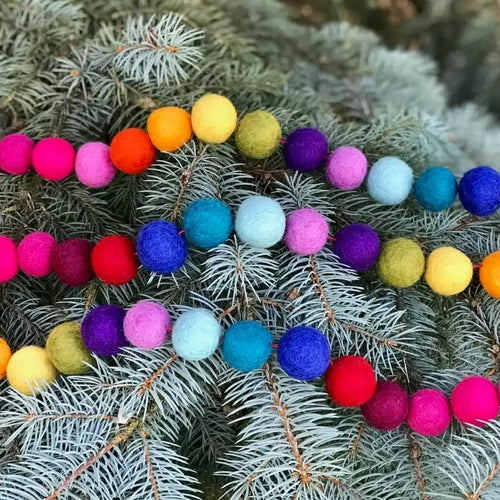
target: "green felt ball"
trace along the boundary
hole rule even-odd
[[[271,155],[278,145],[281,137],[281,128],[279,123],[271,113],[264,111],[254,111],[244,116],[237,129],[235,137],[237,147],[240,152],[245,156],[252,159],[262,159]]]
[[[93,364],[93,359],[90,352],[85,346],[81,337],[80,324],[76,322],[65,322],[55,327],[48,336],[46,344],[46,350],[51,361],[58,371],[67,375],[75,375],[85,373],[90,368],[86,363]]]

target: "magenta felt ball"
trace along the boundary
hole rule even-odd
[[[322,215],[313,209],[307,208],[303,208],[297,210],[290,214],[286,221],[285,242],[289,249],[293,252],[300,255],[310,255],[315,253],[322,249],[327,242],[328,232],[328,223]]]
[[[91,256],[93,245],[89,241],[82,239],[71,239],[66,241],[55,244],[52,249],[51,256],[51,263],[52,269],[60,281],[70,286],[81,286],[85,285],[93,278],[94,274],[91,264]]]
[[[378,381],[375,393],[368,402],[361,406],[361,410],[363,415],[370,425],[381,430],[390,430],[395,429],[405,421],[408,411],[408,397],[404,389],[398,383],[387,381]]]
[[[326,171],[327,178],[330,184],[339,189],[346,190],[350,190],[358,188],[363,182],[367,174],[368,164],[366,157],[359,149],[351,146],[344,146],[335,150],[331,155],[328,160]]]
[[[0,141],[0,170],[13,175],[21,175],[26,173],[31,167],[32,153],[34,146],[34,142],[25,135],[18,133],[15,133],[4,136]]]
[[[17,274],[18,268],[17,250],[14,241],[6,236],[0,235],[0,283],[6,282],[12,279]]]
[[[73,172],[75,164],[75,151],[72,145],[64,139],[55,137],[40,140],[34,147],[32,157],[33,167],[40,176],[51,181],[58,181],[64,179]]]
[[[45,232],[35,232],[29,234],[22,239],[17,248],[19,266],[22,271],[28,275],[35,277],[43,277],[51,274],[51,254],[53,247],[56,243],[55,239],[49,234]]]
[[[149,301],[141,301],[132,306],[126,313],[124,321],[124,332],[126,337],[131,344],[142,349],[153,349],[160,346],[166,341],[167,335],[171,329],[171,319],[169,314],[163,306],[155,302]]]
[[[454,416],[462,423],[483,427],[487,421],[495,419],[498,415],[500,402],[496,386],[489,380],[483,377],[477,376],[472,376],[464,379],[456,386],[451,395],[451,405]]]
[[[419,390],[410,397],[409,404],[409,409],[407,421],[410,428],[414,431],[425,436],[436,436],[441,434],[447,430],[451,420],[451,411],[449,402],[447,396],[439,390],[429,388]]]
[[[92,188],[100,188],[109,185],[115,177],[116,170],[111,161],[110,154],[110,150],[109,146],[101,142],[90,142],[81,146],[77,152],[75,164],[75,173],[80,182],[85,185]]]

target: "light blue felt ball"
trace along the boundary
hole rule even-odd
[[[373,164],[369,171],[367,179],[367,186],[369,194],[372,198],[380,203],[394,205],[401,203],[407,198],[411,190],[413,181],[413,170],[402,160],[395,157],[383,157]]]
[[[268,197],[260,196],[251,196],[243,201],[237,212],[235,222],[235,229],[239,239],[253,247],[260,248],[268,248],[280,241],[283,236],[285,230],[286,220],[285,215],[280,205],[274,200]]]
[[[201,248],[206,249],[215,247],[227,240],[232,229],[233,222],[231,212],[228,206],[223,202],[217,199],[211,198],[206,198],[194,202],[189,205],[184,215],[184,226],[186,237],[189,243]]]
[[[424,209],[431,211],[441,211],[450,207],[453,203],[455,199],[457,191],[457,182],[452,172],[448,169],[444,167],[428,167],[417,179],[414,188],[414,195]]]
[[[260,368],[268,359],[272,351],[272,337],[270,332],[260,323],[256,321],[242,321],[235,323],[226,331],[222,346],[222,353],[227,363],[232,367],[238,370],[246,372]]]
[[[172,337],[172,344],[177,354],[184,359],[195,361],[207,358],[215,352],[218,346],[223,330],[221,326],[213,314],[206,309],[200,308],[194,308],[181,314],[173,326]]]

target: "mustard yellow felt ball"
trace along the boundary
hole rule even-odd
[[[451,247],[441,247],[432,251],[427,260],[425,278],[428,284],[434,292],[446,296],[458,294],[468,286],[473,276],[473,266],[471,260],[463,252]]]
[[[193,130],[197,137],[201,140],[208,143],[221,143],[227,140],[236,128],[237,120],[237,114],[235,108],[229,99],[220,95],[214,94],[205,94],[194,104],[191,114],[191,121]]]
[[[254,111],[244,116],[238,126],[235,136],[236,145],[239,151],[245,156],[252,159],[261,159],[266,158],[271,155],[278,146],[281,136],[281,128],[279,123],[271,113],[264,111]]]
[[[7,367],[7,378],[10,385],[19,392],[26,395],[37,394],[43,389],[44,384],[52,384],[57,375],[57,370],[51,362],[45,349],[37,346],[27,346],[20,349],[12,355]]]

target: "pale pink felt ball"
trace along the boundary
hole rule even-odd
[[[18,245],[17,251],[19,266],[22,271],[28,275],[35,277],[45,277],[51,273],[51,253],[56,241],[51,235],[45,232],[33,232],[24,237]]]
[[[42,177],[51,181],[58,181],[63,179],[70,175],[74,170],[76,153],[72,145],[64,139],[55,137],[50,137],[40,141],[34,146],[32,157],[33,166],[36,172]]]
[[[321,250],[327,242],[329,228],[326,219],[318,212],[309,208],[302,208],[291,213],[288,217],[286,223],[285,237],[285,242],[289,249],[293,252],[300,255],[311,255]]]
[[[76,154],[75,171],[76,175],[80,182],[85,185],[92,188],[100,188],[109,185],[115,177],[116,170],[111,161],[110,154],[110,150],[109,146],[101,142],[90,142],[81,146]]]
[[[409,410],[407,420],[409,427],[414,431],[425,436],[437,436],[446,431],[451,421],[451,411],[449,402],[447,396],[439,390],[429,388],[419,390],[410,397],[409,404]]]
[[[0,170],[13,175],[21,175],[27,173],[31,166],[32,162],[32,153],[34,146],[34,142],[25,135],[20,133],[14,133],[5,136],[0,141]]]
[[[0,283],[4,283],[12,279],[17,274],[18,268],[17,249],[13,240],[6,236],[0,235]]]
[[[451,405],[454,416],[462,423],[483,427],[487,421],[495,419],[498,415],[500,403],[496,386],[489,380],[483,377],[477,376],[472,376],[464,379],[455,387],[451,395]]]
[[[334,151],[330,156],[327,163],[326,173],[329,183],[335,187],[342,190],[350,190],[358,188],[363,182],[367,174],[368,164],[366,157],[359,149],[351,146],[342,146]]]

